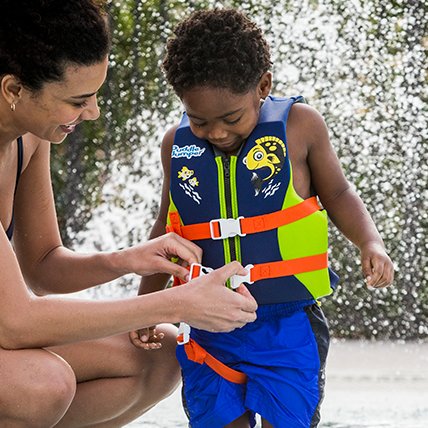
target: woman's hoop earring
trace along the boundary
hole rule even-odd
[[[11,111],[13,112],[16,110],[16,106],[15,103],[12,102],[10,106]]]

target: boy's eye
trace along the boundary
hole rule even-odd
[[[225,123],[229,125],[233,125],[238,123],[241,119],[242,116],[238,117],[237,119],[233,120],[225,120]]]
[[[206,124],[205,122],[201,123],[197,123],[192,121],[193,126],[195,126],[197,128],[201,128],[205,126]]]

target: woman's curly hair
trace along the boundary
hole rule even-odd
[[[184,91],[197,86],[208,86],[228,89],[237,94],[245,93],[257,85],[260,78],[271,67],[270,51],[267,43],[260,28],[242,13],[234,9],[198,10],[181,22],[174,30],[174,34],[167,42],[166,55],[162,64],[167,80],[177,94],[181,97]]]
[[[102,61],[108,53],[110,48],[110,35],[107,17],[103,7],[103,1],[96,0],[3,0],[2,5],[3,10],[0,16],[0,77],[6,74],[13,74],[30,90],[37,91],[41,89],[44,83],[61,80],[66,66],[72,64],[87,66],[95,64]]]

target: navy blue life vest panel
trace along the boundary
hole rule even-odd
[[[237,158],[233,159],[224,154],[217,157],[217,161],[223,165],[220,169],[220,175],[215,153],[212,144],[198,138],[191,132],[187,115],[184,114],[180,125],[176,132],[172,153],[170,191],[172,203],[178,211],[184,225],[207,222],[213,219],[221,218],[221,190],[219,186],[223,185],[222,177],[228,174],[223,172],[228,164],[236,164],[236,169],[232,168],[237,188],[234,203],[234,213],[229,212],[222,218],[251,217],[281,210],[290,184],[291,171],[286,138],[286,125],[289,112],[294,103],[303,101],[303,97],[279,98],[269,96],[261,108],[258,124],[241,148]],[[237,238],[228,238],[231,247],[238,240],[238,251],[232,251],[231,259],[238,259],[243,265],[264,263],[282,260],[278,239],[278,231],[274,229]],[[310,300],[314,298],[303,283],[293,275],[285,277],[261,280],[247,287],[260,304],[269,304],[300,300]],[[194,242],[204,250],[202,264],[208,267],[217,268],[223,266],[227,260],[222,240],[205,239]],[[249,159],[257,159],[265,154],[263,163],[257,165],[257,170],[252,165]]]

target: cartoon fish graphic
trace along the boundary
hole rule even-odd
[[[276,136],[266,136],[260,138],[255,141],[255,146],[251,148],[247,155],[243,160],[243,162],[250,171],[253,171],[251,182],[253,183],[255,190],[257,196],[264,182],[280,172],[284,164],[286,153],[286,148],[284,142]],[[267,177],[261,177],[262,171],[267,170]]]
[[[199,186],[199,182],[197,178],[198,177],[191,177],[193,178],[189,179],[188,183],[193,187]]]
[[[194,170],[190,170],[185,166],[183,166],[181,170],[181,171],[178,172],[178,178],[180,178],[184,181],[185,181],[190,178],[194,174]]]

